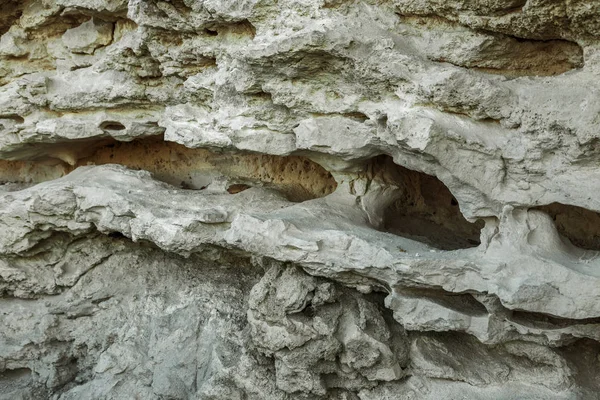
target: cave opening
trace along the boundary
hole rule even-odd
[[[227,179],[226,191],[230,194],[236,194],[255,186],[272,188],[281,193],[291,202],[300,202],[325,196],[336,190],[337,183],[331,174],[317,163],[303,156],[281,156],[239,152],[217,152],[200,148],[189,148],[177,143],[164,141],[162,135],[125,142],[114,141],[99,148],[89,156],[79,159],[75,167],[82,165],[120,164],[132,169],[141,169],[151,172],[155,178],[169,184],[188,190],[203,190],[216,179]]]
[[[550,203],[552,204],[537,207],[533,209],[542,211],[551,216],[554,221],[556,229],[560,234],[568,239],[573,245],[583,249],[600,251],[600,213],[580,207],[558,203]]]
[[[393,234],[422,242],[442,250],[454,250],[475,247],[480,244],[480,232],[484,225],[483,221],[479,220],[474,223],[467,221],[461,212],[458,201],[445,184],[433,176],[397,165],[390,156],[385,155],[377,157],[371,161],[371,167],[375,178],[387,184],[398,188],[393,200],[385,205],[382,215],[383,222],[379,229]]]
[[[317,163],[304,156],[278,156],[236,151],[228,152],[218,152],[200,148],[189,148],[177,143],[164,141],[163,135],[155,135],[124,142],[109,138],[46,145],[43,150],[31,155],[28,161],[0,161],[0,182],[20,183],[27,176],[27,182],[36,183],[59,178],[81,166],[91,165],[118,164],[134,170],[145,170],[151,172],[155,179],[186,190],[204,190],[212,183],[219,180],[226,183],[225,192],[234,195],[252,187],[261,187],[270,188],[280,193],[292,202],[300,202],[326,196],[334,192],[337,187],[337,183],[332,174]]]

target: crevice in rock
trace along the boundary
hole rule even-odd
[[[236,194],[251,188],[251,186],[250,185],[242,184],[232,184],[234,185],[230,185],[227,189],[227,192],[231,194]]]
[[[36,27],[28,31],[28,39],[41,42],[45,42],[52,38],[57,38],[64,34],[67,30],[75,28],[88,21],[91,16],[87,14],[74,10],[70,12],[57,14],[51,17],[42,25]]]
[[[435,109],[442,111],[447,114],[450,114],[459,118],[467,118],[482,124],[493,124],[497,126],[501,124],[501,119],[497,119],[489,117],[485,117],[476,116],[468,111],[472,111],[466,106],[461,104],[457,106],[450,104],[444,104],[440,102],[437,103],[433,102],[423,102],[415,104],[419,106]]]
[[[336,190],[337,184],[332,175],[318,164],[303,156],[278,156],[249,153],[218,153],[203,149],[191,149],[173,142],[165,142],[161,135],[127,142],[119,142],[114,139],[105,139],[80,143],[75,148],[73,143],[57,144],[47,152],[46,156],[37,161],[0,161],[0,182],[26,182],[35,183],[58,178],[81,166],[87,165],[120,164],[132,169],[146,170],[152,172],[155,178],[172,185],[187,189],[204,189],[212,183],[221,180],[226,184],[225,190],[231,193],[236,193],[254,186],[270,187],[284,194],[289,201],[298,202],[326,196]],[[109,122],[109,127],[115,123]]]
[[[4,63],[0,76],[0,86],[4,85],[21,76],[42,71],[54,71],[62,69],[67,69],[71,71],[90,67],[94,62],[92,56],[113,43],[122,39],[124,33],[138,27],[134,22],[126,18],[126,13],[120,12],[95,12],[82,8],[76,7],[61,10],[45,17],[44,21],[32,26],[26,26],[22,29],[15,21],[14,40],[14,45],[4,49],[0,57]],[[61,46],[65,53],[59,57],[55,53]],[[93,22],[98,29],[92,28],[86,24]],[[28,21],[32,18],[28,14],[24,19]],[[29,8],[28,13],[32,12]]]
[[[439,5],[436,11],[441,11],[440,14],[445,11],[444,15],[452,16],[456,18],[460,15],[467,15],[484,17],[499,17],[508,14],[514,13],[522,10],[529,0],[479,0],[477,1],[451,1],[438,3]],[[417,15],[428,16],[438,16],[438,14],[433,14],[429,12],[426,14],[421,13]]]
[[[361,112],[348,112],[346,113],[312,113],[310,114],[314,117],[333,116],[340,116],[351,119],[358,122],[365,122],[370,119],[367,115]]]
[[[589,398],[595,397],[600,391],[600,381],[597,376],[600,376],[600,364],[599,360],[600,350],[600,343],[589,339],[580,339],[569,345],[556,349],[556,352],[560,354],[570,363],[575,366],[574,378],[580,385],[590,389]]]
[[[404,297],[413,298],[425,298],[445,308],[473,316],[480,316],[489,314],[487,308],[472,295],[468,293],[453,293],[438,289],[407,287],[395,288],[395,291]]]
[[[414,374],[423,374],[432,378],[453,381],[462,381],[474,386],[501,385],[524,382],[537,384],[559,392],[572,387],[573,383],[572,375],[574,371],[557,352],[539,345],[518,340],[494,346],[484,344],[469,334],[454,332],[408,332],[411,343],[411,368]]]
[[[26,2],[22,0],[8,0],[3,2],[0,11],[0,36],[7,32],[10,28],[21,16]]]
[[[473,335],[483,342],[489,344],[508,343],[518,337],[554,348],[567,345],[582,337],[598,340],[597,330],[600,325],[600,318],[584,318],[578,319],[558,317],[546,313],[507,309],[495,294],[471,292],[454,293],[437,286],[426,287],[428,288],[398,285],[394,286],[387,300],[388,307],[394,311],[395,318],[407,329],[413,331],[462,332]]]
[[[252,186],[263,186],[272,187],[281,192],[291,201],[302,201],[327,195],[333,192],[338,185],[330,173],[317,164],[304,157],[296,156],[276,156],[245,153],[216,153],[203,149],[191,149],[179,144],[164,141],[160,138],[149,138],[130,142],[116,142],[98,149],[93,155],[79,161],[76,166],[82,165],[116,163],[135,169],[149,170],[156,178],[170,184],[181,186],[188,189],[203,189],[221,176],[226,178],[230,183],[226,188],[231,193],[237,193]]]
[[[380,229],[398,235],[426,243],[434,247],[444,250],[451,250],[474,247],[480,245],[480,232],[484,224],[481,220],[474,223],[468,222],[461,213],[458,202],[447,187],[436,177],[408,169],[395,164],[390,156],[379,156],[372,160],[370,167],[374,179],[393,188],[397,188],[393,201],[387,203],[382,213],[383,223]]]
[[[256,35],[256,28],[249,20],[245,19],[237,22],[227,23],[222,23],[212,24],[204,29],[204,33],[209,36],[234,35],[251,37],[249,38],[253,39]]]
[[[554,203],[547,205],[533,208],[544,212],[551,216],[554,221],[557,231],[563,236],[569,239],[572,244],[583,249],[600,251],[600,213],[595,212],[581,207],[566,205],[559,203]]]
[[[21,117],[20,115],[14,114],[8,114],[4,115],[0,115],[0,120],[2,120],[2,119],[11,121],[13,123],[17,124],[21,124],[25,122],[25,118]],[[0,123],[1,125],[1,121]]]
[[[125,237],[123,233],[114,231],[116,232],[109,232],[107,236],[111,238],[120,239],[118,238],[123,238]]]
[[[521,311],[515,310],[510,312],[510,320],[518,324],[538,329],[550,330],[555,329],[560,329],[575,325],[596,325],[600,324],[600,318],[573,319],[557,317],[542,313]]]
[[[248,59],[247,62],[250,67],[263,66],[271,71],[271,75],[283,77],[290,80],[292,84],[307,83],[309,76],[312,80],[321,75],[323,79],[339,79],[344,76],[346,65],[354,61],[332,51],[317,49],[294,49],[294,50],[259,59]],[[333,93],[341,93],[338,91],[330,90]]]
[[[16,380],[29,379],[32,373],[31,369],[27,368],[16,368],[14,369],[7,369],[1,372],[0,373],[0,383],[4,380]]]
[[[426,57],[433,61],[449,63],[454,65],[487,73],[509,76],[552,76],[561,74],[570,70],[581,68],[584,63],[583,49],[578,43],[562,39],[542,40],[528,39],[490,31],[483,29],[472,29],[456,22],[437,15],[405,15],[397,13],[404,25],[410,27],[414,32],[410,30],[404,34],[414,37],[415,42]],[[457,40],[461,40],[461,46],[457,49],[455,44]],[[467,35],[461,30],[471,30],[471,35]]]
[[[99,138],[71,139],[67,142],[51,143],[29,143],[28,146],[20,146],[19,149],[12,152],[6,157],[12,161],[0,160],[0,163],[6,164],[15,163],[22,163],[22,166],[28,165],[32,169],[31,172],[35,175],[35,164],[51,166],[62,163],[72,166],[76,164],[77,160],[87,157],[100,147],[107,145],[116,141],[115,139],[108,137],[101,137]],[[13,172],[9,169],[0,171],[0,182],[17,182],[3,177]],[[37,182],[35,178],[30,182]]]
[[[204,31],[205,34],[209,36],[218,36],[218,31],[217,31],[213,29],[205,28]]]
[[[121,131],[126,129],[124,125],[119,122],[113,121],[106,121],[98,126],[102,129],[106,131]]]

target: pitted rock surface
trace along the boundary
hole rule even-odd
[[[600,399],[600,72],[600,7],[595,0],[6,0],[0,3],[0,399],[169,399],[236,400]]]

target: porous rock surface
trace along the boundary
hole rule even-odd
[[[600,399],[600,2],[588,0],[2,0],[0,4],[0,399],[283,399],[393,400],[398,399]]]

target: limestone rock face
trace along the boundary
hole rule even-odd
[[[0,0],[0,399],[394,400],[399,399],[600,399],[600,87],[600,2],[589,0]]]

